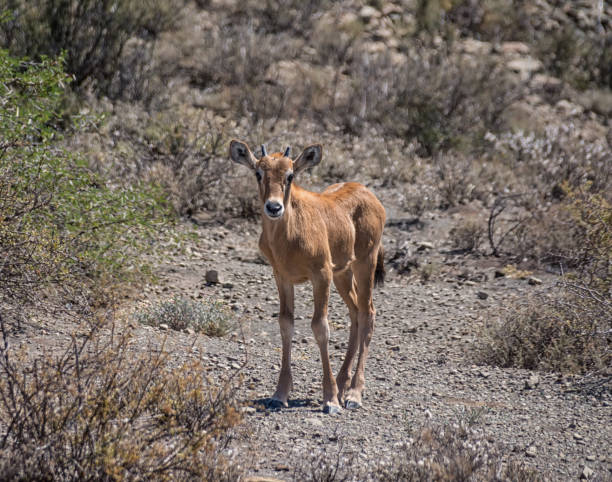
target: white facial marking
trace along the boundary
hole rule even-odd
[[[264,211],[267,216],[271,219],[275,220],[281,218],[284,212],[283,199],[269,198],[264,205]]]

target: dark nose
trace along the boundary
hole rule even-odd
[[[270,214],[274,215],[278,214],[281,210],[283,206],[279,203],[274,201],[269,201],[265,204],[267,209]]]

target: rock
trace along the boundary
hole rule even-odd
[[[433,243],[425,241],[423,241],[418,243],[418,250],[420,251],[427,250],[435,248],[434,247]]]
[[[194,335],[195,333],[195,331],[191,328],[187,328],[186,327],[185,332],[190,335]]]
[[[518,73],[522,80],[527,80],[531,75],[533,73],[542,69],[543,65],[541,61],[537,59],[530,57],[524,57],[511,60],[506,64],[508,68]]]
[[[477,40],[473,39],[466,39],[463,43],[462,48],[463,52],[472,55],[476,55],[480,56],[483,55],[487,55],[491,52],[492,48],[490,43]]]
[[[234,284],[230,282],[226,282],[222,284],[222,287],[225,289],[232,289],[234,286]]]
[[[560,90],[562,86],[561,80],[555,77],[543,74],[535,74],[531,81],[531,87],[535,89],[539,89],[544,90],[550,92],[556,92]]]
[[[608,117],[612,117],[612,91],[605,89],[590,89],[579,95],[576,100],[581,106],[588,110],[591,110],[602,116]]]
[[[284,479],[280,479],[271,477],[264,477],[255,476],[251,477],[247,477],[244,482],[284,482]]]
[[[205,279],[207,283],[211,284],[215,284],[219,283],[219,274],[217,270],[207,270],[205,274]]]
[[[374,18],[378,18],[381,16],[381,12],[380,12],[375,8],[371,6],[367,5],[363,7],[362,7],[360,11],[359,10],[359,15],[364,21],[368,22],[372,19]]]
[[[537,449],[533,444],[526,449],[525,454],[530,457],[536,457],[537,455]]]
[[[249,414],[256,413],[256,409],[254,407],[246,406],[241,408],[241,412]]]
[[[540,383],[540,379],[537,375],[533,374],[525,381],[525,388],[528,389],[532,389],[536,388],[539,384]]]
[[[596,459],[597,458],[593,455],[587,455],[586,458],[587,461],[595,461]]]
[[[580,476],[580,479],[585,480],[589,479],[594,476],[594,472],[592,469],[585,465],[585,466]]]
[[[542,280],[536,277],[530,276],[527,280],[529,285],[538,285],[542,284]]]
[[[169,328],[168,324],[162,323],[158,325],[159,329],[163,331],[167,331]]]
[[[505,55],[525,55],[529,53],[530,49],[528,45],[522,42],[504,42],[501,46],[501,52]]]
[[[496,269],[494,273],[494,277],[497,278],[505,277],[506,275],[504,271],[502,270]]]
[[[573,436],[575,440],[583,440],[584,437],[580,434],[578,433],[574,433]]]
[[[476,294],[478,298],[482,300],[486,300],[488,298],[489,294],[483,291],[478,291]]]
[[[565,99],[562,99],[556,103],[555,108],[559,113],[567,117],[578,115],[582,114],[584,110],[582,106],[571,102]]]

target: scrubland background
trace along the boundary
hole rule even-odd
[[[238,1],[228,0],[4,0],[0,2],[0,316],[3,338],[0,354],[0,475],[9,479],[241,478],[247,472],[226,451],[240,426],[239,374],[221,381],[208,379],[197,361],[179,361],[161,345],[147,351],[132,349],[131,324],[145,323],[225,337],[236,316],[219,302],[176,299],[131,316],[125,307],[144,285],[155,283],[160,260],[190,244],[189,226],[200,225],[198,236],[206,236],[207,227],[238,219],[256,222],[260,209],[251,177],[226,159],[231,137],[278,152],[291,145],[293,154],[315,141],[324,145],[324,160],[303,183],[314,189],[338,181],[357,180],[373,188],[385,202],[390,223],[412,222],[431,215],[448,221],[444,236],[455,255],[495,262],[503,277],[536,271],[555,275],[554,297],[524,299],[523,308],[508,311],[501,322],[487,327],[469,356],[476,363],[596,377],[605,394],[610,392],[612,209],[612,5],[609,1],[519,0]],[[430,463],[401,466],[389,476],[399,479],[457,479],[457,466],[444,463],[458,454],[473,463],[481,454],[465,449],[466,434],[431,428],[417,437],[410,456]],[[423,264],[411,250],[398,245],[386,252],[391,272],[425,284],[441,282],[444,272],[434,264]],[[24,340],[42,330],[42,320],[61,320],[62,335],[49,351],[32,350]],[[346,476],[324,460],[313,470],[294,477],[332,480]],[[503,477],[488,465],[472,464],[468,470],[481,470],[480,479]],[[520,467],[507,466],[507,477],[538,477]]]

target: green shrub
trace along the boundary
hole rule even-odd
[[[59,128],[61,111],[60,107],[68,80],[62,69],[62,59],[55,60],[45,59],[38,63],[13,58],[4,51],[0,51],[0,96],[4,100],[0,106],[0,136],[1,140],[0,161],[0,257],[3,261],[0,265],[0,302],[15,303],[36,298],[40,289],[51,284],[68,292],[78,285],[81,292],[88,287],[87,280],[107,278],[124,279],[137,277],[147,272],[146,263],[130,261],[130,255],[152,250],[146,238],[168,220],[163,200],[156,189],[145,185],[117,185],[90,170],[86,161],[61,147],[62,132]]]
[[[210,301],[202,302],[176,297],[172,300],[160,303],[134,314],[134,318],[140,323],[153,326],[165,325],[174,330],[184,330],[190,328],[196,332],[205,334],[209,336],[224,336],[229,330],[230,313],[225,305],[218,301]]]
[[[59,355],[40,356],[31,361],[11,346],[0,314],[0,324],[4,338],[0,347],[0,479],[5,480],[236,480],[240,474],[225,451],[232,437],[232,429],[240,420],[232,382],[212,384],[199,360],[176,363],[162,347],[151,346],[141,352],[134,352],[131,334],[124,331],[120,336],[102,321],[73,335],[70,342]]]
[[[347,130],[361,133],[370,125],[377,125],[385,134],[418,141],[421,147],[421,155],[430,155],[456,147],[462,150],[476,148],[480,143],[487,130],[495,130],[500,124],[500,115],[517,96],[518,88],[510,85],[500,69],[485,59],[468,60],[448,54],[442,48],[434,50],[421,49],[398,64],[390,56],[362,54],[351,60],[350,73],[353,80],[349,98],[358,100],[336,108],[335,115]]]
[[[151,41],[164,31],[171,27],[183,5],[183,0],[78,0],[7,0],[2,10],[8,12],[4,22],[0,23],[0,44],[16,56],[28,56],[36,60],[44,56],[56,57],[65,51],[67,72],[73,76],[75,86],[79,87],[88,82],[92,83],[98,92],[108,95],[121,96],[130,82],[140,75],[150,60]],[[130,39],[135,37],[143,40],[132,45],[138,53],[125,60],[122,56]]]

